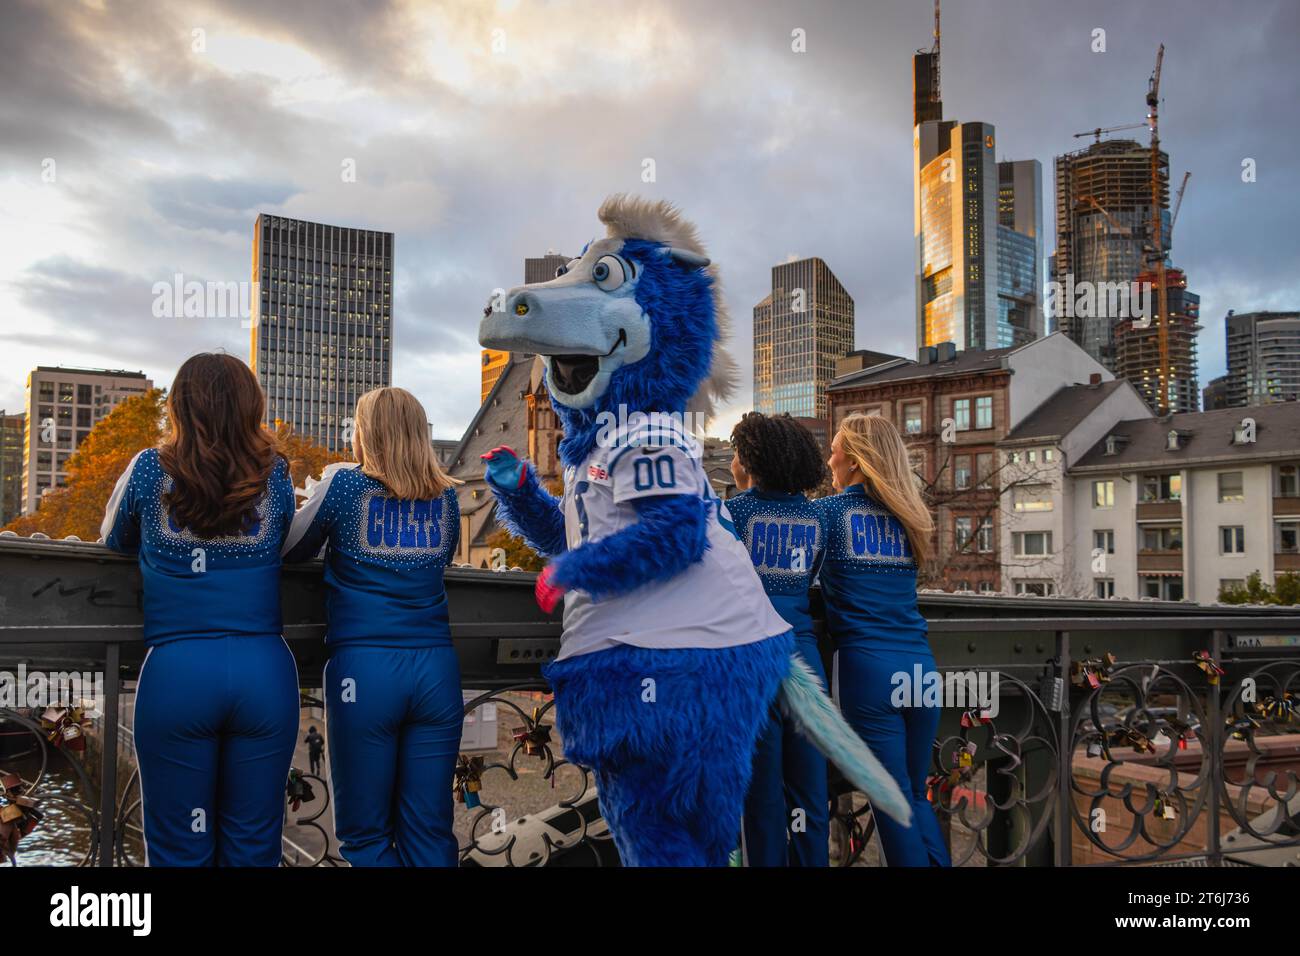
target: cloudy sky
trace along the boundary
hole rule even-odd
[[[522,260],[552,248],[571,254],[598,231],[594,213],[603,196],[622,189],[674,200],[696,222],[722,272],[736,326],[733,347],[749,378],[751,308],[768,290],[771,265],[792,256],[823,256],[857,302],[857,346],[911,354],[914,347],[910,55],[932,41],[930,0],[789,3],[731,0],[396,2],[381,0],[252,0],[140,2],[0,0],[0,408],[22,407],[26,374],[39,363],[142,369],[164,385],[187,354],[218,347],[247,358],[248,336],[237,318],[154,318],[152,286],[177,274],[202,282],[248,281],[253,222],[263,212],[396,232],[394,380],[423,399],[439,436],[458,437],[478,401],[477,322],[489,290],[522,282]],[[1077,130],[1141,121],[1156,46],[1166,43],[1161,133],[1176,179],[1192,170],[1173,255],[1202,301],[1201,382],[1222,372],[1224,312],[1300,307],[1297,204],[1300,5],[1293,0],[949,0],[944,13],[944,115],[996,125],[999,159],[1037,158],[1044,166],[1046,248],[1052,249],[1051,157],[1080,145]],[[714,430],[720,432],[751,400],[747,384]],[[1241,182],[1244,158],[1255,160],[1257,182]],[[1107,31],[1105,53],[1090,50],[1097,28]],[[644,159],[654,159],[656,182],[642,182]],[[795,29],[805,31],[806,52],[791,50]],[[355,162],[355,183],[340,174],[346,160]]]

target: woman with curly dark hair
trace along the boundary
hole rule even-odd
[[[143,588],[144,639],[147,651],[135,694],[134,736],[142,790],[146,861],[151,866],[277,866],[280,860],[285,785],[296,741],[300,705],[295,661],[281,635],[280,550],[294,514],[294,493],[287,465],[262,422],[266,399],[247,365],[229,355],[208,353],[190,357],[177,372],[167,403],[169,432],[160,445],[137,453],[113,489],[101,531],[107,548],[139,557]]]
[[[825,672],[817,647],[809,603],[809,590],[823,555],[824,537],[817,514],[805,496],[822,482],[827,472],[815,436],[788,415],[768,416],[750,411],[737,424],[731,436],[734,453],[731,469],[740,493],[726,501],[737,535],[745,544],[774,608],[795,630],[797,651],[825,685]],[[744,810],[743,847],[747,863],[754,866],[828,866],[828,803],[826,758],[775,708],[758,742],[751,785]]]

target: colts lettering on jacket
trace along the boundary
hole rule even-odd
[[[817,524],[767,522],[755,520],[750,527],[751,559],[756,568],[771,568],[790,569],[793,551],[803,549],[805,556],[805,571],[812,567],[811,551],[817,540]]]
[[[849,513],[851,549],[855,555],[910,557],[912,553],[906,534],[902,530],[889,516],[857,512]]]
[[[415,501],[375,496],[369,500],[367,527],[367,542],[370,547],[407,548],[437,547],[441,542],[441,520],[444,502],[440,499],[429,501]]]

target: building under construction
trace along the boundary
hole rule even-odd
[[[1128,380],[1139,392],[1155,413],[1199,411],[1199,395],[1196,338],[1201,328],[1199,324],[1199,296],[1186,290],[1186,278],[1181,269],[1165,268],[1165,277],[1169,315],[1167,335],[1168,361],[1168,394],[1164,409],[1160,405],[1160,357],[1158,299],[1154,291],[1157,278],[1154,270],[1138,274],[1137,281],[1142,288],[1153,290],[1145,298],[1150,304],[1150,320],[1123,319],[1114,328],[1116,376]]]
[[[1075,288],[1087,283],[1130,283],[1149,267],[1149,250],[1153,248],[1151,150],[1130,139],[1101,140],[1098,130],[1098,141],[1086,148],[1055,158],[1057,242],[1052,279],[1065,285],[1072,274]],[[1116,324],[1126,317],[1103,314],[1063,315],[1058,313],[1058,328],[1110,370],[1119,375],[1114,334]],[[1170,247],[1168,157],[1163,151],[1159,155],[1160,207],[1166,253]]]

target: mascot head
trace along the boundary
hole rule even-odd
[[[593,241],[551,281],[512,288],[497,311],[489,304],[480,327],[479,342],[486,348],[539,354],[546,363],[548,392],[564,424],[565,444],[573,448],[601,412],[693,412],[706,415],[735,388],[736,367],[723,346],[729,330],[716,273],[691,224],[670,203],[617,195],[605,200],[597,214],[607,228],[607,237]]]

